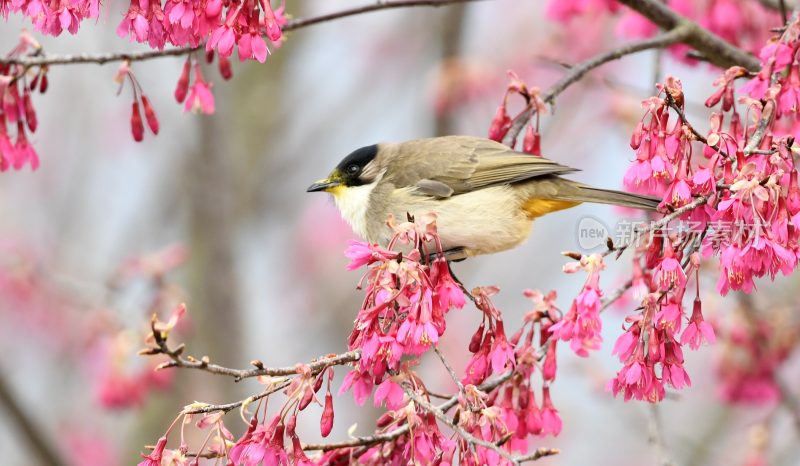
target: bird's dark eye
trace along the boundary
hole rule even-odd
[[[354,164],[350,165],[346,168],[346,170],[347,174],[352,175],[354,175],[358,173],[360,169],[360,167],[358,165]]]

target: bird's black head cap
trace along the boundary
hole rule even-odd
[[[374,144],[357,149],[352,152],[343,159],[337,166],[335,170],[340,176],[342,181],[345,186],[358,186],[372,182],[372,180],[366,179],[362,176],[365,167],[376,157],[378,150],[378,146]]]

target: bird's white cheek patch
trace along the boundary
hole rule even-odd
[[[331,192],[343,218],[348,222],[356,233],[363,238],[367,238],[367,233],[366,216],[369,205],[369,201],[372,190],[376,187],[377,181],[370,184],[354,187],[340,188]]]

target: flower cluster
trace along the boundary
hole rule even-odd
[[[132,0],[129,7],[117,29],[117,35],[146,44],[155,49],[163,49],[167,43],[180,47],[197,47],[205,42],[207,50],[215,49],[226,58],[237,48],[241,60],[252,59],[264,62],[269,52],[264,35],[277,47],[282,37],[281,29],[287,22],[283,4],[274,9],[269,0],[224,2],[220,0]],[[28,16],[37,32],[58,37],[65,29],[72,34],[76,33],[83,19],[99,17],[101,3],[97,0],[78,0],[67,2],[49,2],[38,0],[23,0],[3,3],[0,13],[6,20],[11,12]]]
[[[715,341],[715,330],[703,319],[699,294],[689,315],[682,305],[689,275],[699,267],[700,253],[706,257],[719,256],[720,270],[717,291],[724,295],[732,289],[750,293],[755,287],[754,278],[790,273],[796,268],[800,249],[800,193],[794,155],[794,140],[797,127],[800,63],[795,58],[800,47],[800,24],[796,21],[760,51],[763,69],[738,90],[745,96],[735,99],[735,81],[748,75],[741,67],[728,69],[715,82],[717,89],[706,101],[706,106],[717,109],[710,117],[710,128],[706,136],[699,134],[686,119],[684,112],[684,96],[679,79],[670,78],[658,86],[659,95],[644,101],[645,115],[632,135],[631,146],[636,152],[636,159],[626,174],[625,183],[629,188],[659,194],[663,198],[660,208],[667,212],[681,209],[681,217],[696,226],[692,230],[654,237],[635,257],[640,291],[645,292],[641,312],[628,317],[628,327],[613,349],[625,365],[609,386],[616,393],[621,392],[626,397],[656,401],[663,398],[665,384],[679,389],[690,382],[683,368],[682,344],[696,349],[701,343]]]
[[[406,355],[417,357],[435,345],[446,329],[445,314],[453,307],[462,308],[465,303],[464,294],[451,275],[436,233],[435,216],[429,213],[413,221],[398,224],[389,219],[395,233],[387,249],[371,244],[352,240],[345,254],[351,259],[348,269],[353,270],[366,264],[370,268],[363,280],[367,280],[366,295],[348,342],[349,350],[361,349],[360,366],[348,374],[342,387],[343,392],[352,388],[357,402],[361,405],[371,392],[373,385],[382,383],[388,371],[397,371],[402,357]],[[395,246],[409,246],[409,252],[405,254],[394,251]]]
[[[477,288],[473,293],[476,299],[476,306],[484,313],[484,321],[490,324],[486,333],[483,322],[470,341],[469,350],[475,353],[467,367],[466,390],[459,400],[461,425],[476,437],[489,441],[510,437],[506,445],[507,451],[525,453],[528,449],[528,436],[559,435],[562,425],[560,417],[553,404],[550,393],[550,384],[555,380],[557,368],[557,340],[553,331],[554,324],[560,319],[560,313],[555,305],[556,295],[554,291],[544,295],[538,291],[528,290],[524,294],[534,302],[534,309],[525,314],[522,325],[508,340],[503,332],[503,322],[499,312],[488,298],[498,290],[494,288]],[[513,370],[513,376],[488,393],[471,391],[471,387],[492,375],[499,376]],[[478,450],[478,455],[484,454],[475,464],[498,464],[495,452]],[[537,402],[533,385],[535,372],[539,373],[542,381],[541,394],[541,403]],[[475,366],[481,367],[482,371],[474,372]]]
[[[159,122],[154,110],[149,100],[144,93],[141,86],[130,68],[130,62],[124,61],[118,70],[115,80],[120,86],[120,92],[126,81],[129,82],[132,89],[133,98],[132,107],[131,125],[132,135],[136,142],[141,142],[144,137],[144,125],[140,108],[140,104],[144,111],[144,115],[148,126],[153,134],[157,135],[159,131]]]
[[[574,299],[570,309],[550,330],[558,339],[570,342],[570,348],[577,354],[584,357],[588,356],[590,350],[599,349],[602,342],[601,332],[602,324],[600,317],[602,291],[599,286],[599,273],[606,268],[601,254],[593,254],[589,256],[581,256],[579,261],[564,265],[564,271],[568,273],[574,273],[581,270],[588,272],[588,277],[578,296]]]
[[[508,71],[510,81],[508,85],[501,104],[497,109],[489,127],[488,138],[496,141],[501,142],[511,128],[513,120],[530,111],[535,111],[535,121],[528,124],[523,142],[523,151],[536,156],[541,156],[541,135],[539,129],[539,115],[547,111],[545,103],[540,96],[540,90],[536,87],[529,88],[514,71]],[[507,108],[509,95],[520,95],[525,101],[526,107],[512,119]],[[509,144],[514,148],[516,140]]]
[[[100,10],[100,0],[77,0],[66,2],[50,2],[39,0],[20,0],[5,2],[0,6],[0,15],[6,20],[11,12],[21,14],[30,19],[36,31],[46,35],[59,36],[65,29],[71,34],[76,34],[82,20],[89,18],[98,18]]]
[[[298,413],[306,408],[312,401],[322,404],[316,397],[327,377],[327,387],[320,424],[321,435],[326,438],[332,430],[334,416],[331,389],[331,381],[333,377],[333,368],[327,368],[314,376],[307,366],[298,365],[298,374],[286,390],[287,398],[282,408],[268,420],[266,414],[260,422],[257,409],[251,420],[247,430],[229,450],[228,457],[233,465],[254,466],[262,464],[293,464],[297,465],[312,464],[302,448],[296,429]]]
[[[695,21],[703,27],[729,42],[754,53],[768,40],[771,29],[782,25],[780,13],[758,2],[746,0],[667,0],[666,4],[678,13]],[[548,3],[547,12],[548,16],[560,22],[565,23],[578,16],[585,16],[597,17],[604,14],[616,14],[619,18],[616,31],[622,35],[632,37],[647,37],[655,35],[658,31],[658,27],[638,13],[629,9],[622,9],[616,0],[552,0]],[[678,45],[671,48],[677,59],[687,60],[685,46]]]
[[[205,80],[202,73],[200,65],[193,57],[189,57],[185,62],[174,92],[175,99],[179,103],[184,103],[184,111],[189,111],[196,113],[212,114],[215,110],[215,102],[214,97],[211,91],[212,84]],[[230,69],[230,65],[224,57],[220,56],[219,59],[221,75],[226,79],[231,78]],[[192,74],[195,80],[191,82]]]
[[[37,130],[38,122],[31,95],[38,90],[41,94],[47,91],[48,85],[47,68],[42,68],[31,78],[23,67],[16,65],[0,65],[0,172],[5,171],[11,168],[18,170],[28,164],[34,171],[39,165],[39,158],[28,137],[27,132],[33,133]],[[37,50],[41,47],[36,40],[27,33],[22,33],[19,44],[8,55],[12,57],[24,54],[31,50]]]
[[[270,52],[263,37],[267,37],[275,46],[279,46],[282,36],[281,29],[286,23],[283,4],[274,10],[269,0],[224,2],[220,0],[168,0],[163,3],[159,0],[131,0],[130,7],[118,27],[117,34],[121,37],[129,36],[132,41],[147,43],[154,49],[163,49],[166,43],[181,47],[198,47],[204,42],[207,51],[215,50],[224,58],[230,57],[234,49],[237,49],[240,60],[255,59],[263,63]]]

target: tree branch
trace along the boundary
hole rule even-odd
[[[688,35],[682,42],[703,53],[711,63],[724,68],[739,65],[744,67],[751,71],[758,71],[761,67],[760,61],[753,55],[732,45],[713,33],[703,28],[696,23],[682,16],[670,8],[663,2],[659,0],[618,0],[624,4],[636,11],[663,29],[670,30],[679,27],[687,27]]]
[[[17,401],[11,391],[1,372],[0,374],[0,405],[3,405],[6,409],[9,421],[16,424],[20,432],[25,438],[30,445],[32,454],[37,457],[44,465],[53,466],[63,466],[65,464],[53,446],[45,437],[44,433],[40,431]]]
[[[570,68],[567,74],[550,87],[542,96],[543,101],[552,105],[556,97],[573,84],[580,80],[590,71],[604,64],[638,52],[665,47],[681,42],[687,38],[690,30],[686,27],[678,27],[657,36],[630,43],[588,59]],[[536,112],[535,106],[530,106],[515,118],[508,132],[503,140],[504,144],[511,146],[530,119]]]
[[[443,365],[446,369],[459,390],[462,394],[464,391],[464,387],[457,375],[455,371],[446,359],[437,346],[433,346],[433,350],[439,358]]]
[[[0,64],[7,65],[11,64],[22,65],[26,67],[74,64],[94,64],[103,65],[107,63],[125,61],[136,62],[171,56],[182,56],[201,49],[202,45],[198,47],[189,47],[160,50],[152,50],[140,52],[120,52],[68,54],[62,55],[51,55],[39,52],[33,55],[21,57],[0,57]],[[312,17],[289,20],[281,31],[288,32],[326,22],[365,13],[389,9],[417,7],[441,7],[449,4],[473,2],[482,0],[398,0],[390,1],[382,0],[372,4],[346,9],[336,12]]]
[[[230,368],[211,363],[206,360],[198,360],[192,357],[184,358],[180,355],[166,353],[173,359],[160,366],[160,368],[178,367],[201,370],[214,374],[233,377],[237,382],[243,379],[261,376],[271,376],[275,377],[297,375],[299,370],[297,366],[278,367],[274,368],[260,367],[253,369],[238,369]],[[360,351],[357,350],[335,355],[329,355],[315,360],[308,364],[312,374],[317,374],[328,367],[347,364],[360,360]],[[260,361],[255,364],[261,365]]]

